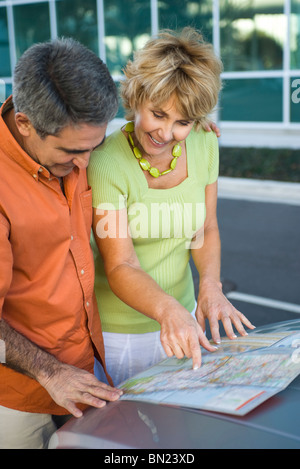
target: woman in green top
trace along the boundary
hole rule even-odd
[[[228,337],[235,338],[232,323],[240,334],[245,335],[244,325],[253,328],[247,318],[234,308],[223,294],[220,279],[220,240],[216,213],[218,165],[218,143],[215,133],[204,131],[207,116],[216,105],[221,84],[220,75],[222,67],[210,44],[205,43],[200,34],[190,28],[185,28],[179,35],[169,31],[160,33],[157,38],[151,39],[127,66],[122,84],[122,99],[130,122],[107,138],[104,144],[92,154],[88,170],[89,181],[93,190],[94,222],[93,226],[96,278],[95,289],[103,328],[107,367],[115,385],[166,356],[191,357],[194,369],[201,365],[200,344],[210,351],[216,350],[205,337],[205,318],[209,320],[213,340],[219,344],[219,319],[223,322]],[[200,276],[199,294],[196,309],[193,282],[189,261],[191,253]]]

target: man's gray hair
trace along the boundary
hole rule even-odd
[[[55,135],[66,126],[87,123],[94,125],[104,125],[113,119],[118,109],[118,94],[116,86],[105,64],[90,50],[75,40],[68,38],[63,38],[48,42],[36,44],[29,48],[22,56],[15,67],[13,85],[13,100],[15,111],[25,113],[40,136]]]

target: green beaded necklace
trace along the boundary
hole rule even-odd
[[[142,158],[142,154],[140,150],[134,144],[133,139],[131,134],[134,130],[134,122],[128,122],[125,126],[125,130],[128,134],[128,138],[132,147],[133,152],[135,156],[139,162],[140,166],[144,171],[148,171],[150,175],[156,178],[163,175],[167,174],[175,169],[177,163],[177,159],[182,153],[182,149],[180,143],[175,144],[172,150],[172,154],[173,158],[170,164],[170,168],[166,170],[161,172],[156,168],[151,166],[149,162],[146,159]]]

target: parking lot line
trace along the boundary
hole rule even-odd
[[[273,308],[289,311],[295,313],[300,314],[300,305],[285,302],[262,297],[254,295],[242,293],[236,291],[232,291],[226,294],[227,298],[239,301],[261,305]]]

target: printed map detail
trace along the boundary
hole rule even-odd
[[[300,344],[300,332],[284,332],[275,334],[259,334],[251,333],[245,338],[241,337],[233,341],[223,339],[220,347],[216,353],[203,353],[201,369],[193,370],[191,359],[178,360],[174,358],[167,359],[126,381],[120,387],[125,391],[121,399],[171,404],[240,415],[244,415],[273,395],[284,389],[300,372],[300,359],[293,360],[293,343]]]

